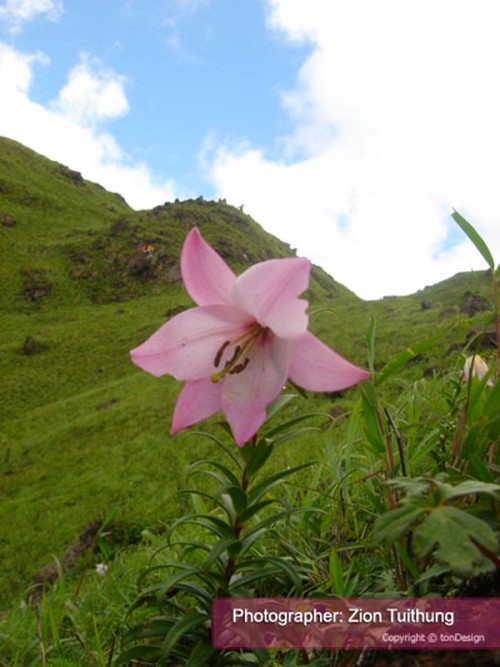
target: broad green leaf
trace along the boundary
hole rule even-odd
[[[471,224],[456,211],[453,211],[452,216],[453,218],[475,246],[481,254],[491,269],[495,272],[495,264],[491,253],[486,243],[480,235]]]
[[[500,485],[473,480],[468,480],[454,486],[448,485],[442,499],[444,502],[454,498],[466,495],[484,493],[495,496],[500,492]]]
[[[376,519],[372,533],[372,539],[375,544],[388,543],[392,543],[404,534],[417,519],[425,512],[425,508],[421,507],[417,507],[413,504],[407,504],[402,507],[389,511]]]
[[[434,554],[437,559],[449,564],[452,569],[463,574],[470,574],[474,572],[475,566],[479,565],[484,559],[472,539],[490,551],[497,552],[497,539],[494,532],[489,524],[467,512],[452,506],[443,506],[434,509],[414,531],[414,539],[413,544],[416,554],[423,558],[434,550]]]

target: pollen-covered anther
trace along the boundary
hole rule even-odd
[[[250,361],[250,356],[245,356],[242,362],[243,356],[249,354],[259,337],[263,335],[267,330],[259,325],[257,323],[252,329],[233,341],[225,341],[217,353],[214,360],[214,364],[217,369],[221,363],[223,357],[229,346],[234,345],[231,357],[224,362],[222,369],[211,375],[211,381],[217,383],[224,378],[228,374],[232,375],[242,373],[247,367]],[[239,344],[234,344],[238,341]]]
[[[223,354],[226,348],[230,345],[230,341],[229,340],[224,342],[217,352],[214,359],[214,365],[216,369],[220,364]]]
[[[250,361],[249,357],[246,357],[243,363],[238,364],[233,367],[233,368],[229,370],[229,374],[233,375],[234,374],[238,374],[244,371],[245,369],[248,365]]]

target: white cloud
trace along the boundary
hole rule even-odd
[[[81,57],[81,62],[70,71],[67,84],[62,88],[53,106],[65,116],[77,122],[93,125],[93,124],[120,116],[128,112],[128,104],[124,89],[125,78],[105,69],[97,59],[91,59],[84,53]]]
[[[213,150],[209,173],[221,196],[241,205],[270,231],[285,239],[363,297],[370,298],[385,294],[408,293],[459,271],[485,267],[475,248],[455,234],[449,213],[454,206],[475,223],[499,260],[500,256],[500,199],[497,191],[500,180],[500,6],[497,0],[361,0],[269,0],[269,25],[294,41],[308,40],[313,46],[297,77],[295,89],[283,93],[283,102],[295,123],[293,135],[279,139],[285,147],[283,161],[268,160],[255,146],[220,146]],[[450,234],[456,243],[450,247]]]
[[[0,42],[0,98],[3,102],[0,117],[0,134],[16,140],[46,156],[81,171],[85,178],[99,183],[109,190],[119,192],[125,195],[129,204],[137,208],[149,208],[179,196],[172,181],[158,182],[145,164],[132,162],[119,145],[111,133],[101,127],[104,122],[126,112],[128,105],[123,86],[123,78],[105,69],[96,61],[85,58],[70,72],[68,81],[52,104],[44,106],[30,99],[30,89],[37,64],[48,66],[49,60],[42,54],[24,54]]]
[[[63,5],[62,1],[52,0],[5,0],[4,4],[0,7],[0,21],[5,21],[13,32],[18,32],[24,23],[43,15],[50,20],[57,20],[63,11]]]
[[[28,94],[32,82],[33,74],[33,65],[37,63],[44,65],[48,64],[49,60],[43,53],[39,52],[32,54],[28,54],[22,57],[13,49],[5,45],[0,42],[0,84],[2,92],[2,100],[8,104],[8,99],[6,98],[7,94],[24,96]]]

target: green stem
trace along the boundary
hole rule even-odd
[[[500,278],[497,279],[496,271],[492,269],[493,287],[493,291],[495,314],[496,341],[497,345],[497,373],[500,377],[500,293],[499,288]]]
[[[229,595],[229,589],[230,581],[235,571],[237,563],[237,559],[229,556],[224,573],[224,586],[223,591],[219,594]],[[250,480],[250,476],[248,470],[248,463],[246,463],[242,471],[241,484],[240,484],[242,491],[246,494]],[[237,513],[233,526],[232,525],[234,539],[239,540],[242,528],[239,522],[241,517]],[[253,449],[255,449],[257,442],[257,435],[254,435],[250,443]]]

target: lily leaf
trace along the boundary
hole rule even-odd
[[[270,419],[287,405],[291,401],[297,398],[297,394],[285,394],[280,395],[267,409],[267,418],[266,422],[269,422]]]
[[[207,620],[206,614],[194,612],[189,615],[176,622],[171,628],[166,636],[161,649],[160,658],[160,664],[167,664],[167,660],[178,643],[184,635],[196,628],[202,629]]]

